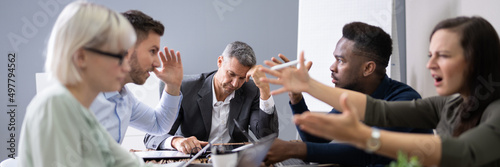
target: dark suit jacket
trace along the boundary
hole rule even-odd
[[[156,149],[169,137],[175,134],[178,130],[178,125],[181,125],[180,130],[185,137],[195,136],[199,141],[208,141],[212,122],[212,112],[213,108],[212,103],[212,83],[213,77],[217,70],[199,75],[189,76],[185,76],[181,86],[181,90],[183,98],[178,116],[169,134],[161,136],[154,136],[147,133],[144,139],[146,148],[151,149]],[[247,140],[243,134],[235,127],[233,119],[236,119],[247,132],[249,127],[258,139],[273,133],[278,133],[278,118],[276,109],[273,106],[274,114],[268,114],[261,110],[259,106],[260,97],[260,93],[258,88],[252,80],[243,84],[242,87],[235,91],[235,96],[230,102],[230,110],[227,122],[228,131],[231,138],[230,142],[246,142]],[[160,86],[160,91],[163,91],[163,86]]]

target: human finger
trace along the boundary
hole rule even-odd
[[[276,79],[267,78],[267,77],[265,78],[261,78],[259,79],[261,82],[274,84],[278,85],[282,85],[281,84],[280,80]]]
[[[326,135],[330,132],[326,130],[328,123],[322,119],[328,115],[315,113],[307,112],[308,113],[298,114],[294,116],[294,121],[299,127],[301,129],[316,136],[324,137],[329,138],[329,135]]]
[[[164,66],[166,61],[167,61],[165,54],[168,54],[168,47],[164,47],[164,52],[160,51],[159,52],[160,56],[160,60],[162,61],[163,66]]]
[[[270,68],[263,67],[258,69],[260,70],[258,71],[261,71],[265,73],[269,74],[276,77],[280,77],[281,72],[274,70],[268,69]]]
[[[308,63],[307,61],[306,67],[308,71],[311,69],[313,63],[314,62],[310,61]]]
[[[281,64],[284,62],[282,62],[276,58],[274,56],[273,58],[272,56],[271,61],[277,64]]]
[[[341,106],[342,110],[343,113],[347,113],[352,111],[353,108],[350,107],[352,106],[348,104],[347,99],[348,94],[346,93],[342,93],[339,98],[339,102]]]
[[[155,68],[153,68],[153,72],[156,76],[160,75],[161,72],[157,69]]]
[[[252,76],[255,71],[254,72],[254,67],[252,67],[246,74],[245,82],[248,82],[250,77]]]
[[[246,75],[245,82],[248,82],[251,75],[252,74],[247,73]]]
[[[208,142],[204,141],[200,141],[200,145],[203,147],[204,147],[208,144],[210,144]]]
[[[201,150],[202,148],[202,147],[199,140],[195,140],[194,143],[196,148],[198,148],[200,149],[195,152],[197,152]]]
[[[288,91],[283,87],[278,89],[277,89],[270,92],[272,96],[273,95],[277,95]]]
[[[176,53],[177,62],[180,64],[182,64],[180,52],[178,50]]]
[[[172,49],[170,49],[170,53],[168,57],[168,60],[171,61],[176,62],[175,51]]]
[[[305,66],[304,61],[305,63],[304,55],[304,51],[301,51],[301,55],[300,53],[299,58],[300,69],[305,68]]]
[[[191,153],[195,153],[199,151],[199,150],[194,149],[196,148],[200,148],[200,146],[198,142],[199,142],[196,137],[193,136],[193,137],[188,138],[186,143],[188,147],[187,148],[190,154]]]
[[[277,55],[282,59],[285,63],[290,61],[287,57],[282,54]]]
[[[184,142],[181,142],[178,147],[177,149],[176,147],[177,150],[183,153],[187,153],[185,154],[189,153],[186,147]]]
[[[278,63],[271,61],[266,60],[265,59],[264,64],[270,67],[272,67],[279,64],[280,63]]]

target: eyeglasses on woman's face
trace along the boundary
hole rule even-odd
[[[127,54],[127,52],[126,51],[119,54],[115,54],[107,52],[102,51],[97,49],[91,48],[83,48],[86,50],[102,55],[111,57],[119,59],[119,65],[122,65],[123,61],[123,60]]]

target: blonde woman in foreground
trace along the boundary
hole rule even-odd
[[[303,52],[300,56],[300,68],[288,68],[278,71],[267,69],[261,69],[265,72],[277,77],[278,79],[263,78],[262,81],[284,86],[271,94],[278,94],[286,91],[297,92],[306,92],[319,99],[331,105],[344,113],[339,115],[314,113],[309,112],[295,116],[294,121],[302,129],[310,133],[324,138],[345,141],[368,152],[373,152],[393,158],[397,158],[397,152],[401,150],[411,156],[418,156],[421,163],[427,166],[500,166],[500,67],[500,43],[497,33],[490,23],[481,17],[457,17],[440,22],[432,31],[429,49],[429,59],[427,66],[434,80],[434,84],[437,92],[440,96],[417,100],[402,102],[389,102],[375,99],[360,93],[343,89],[329,87],[310,78],[305,67]],[[373,128],[366,125],[384,127],[435,128],[439,136],[420,134],[411,134],[386,131]],[[277,65],[270,61],[266,61],[267,65],[272,66]],[[363,120],[364,124],[358,121]]]
[[[58,82],[35,96],[28,106],[21,133],[19,153],[20,166],[27,167],[35,166],[39,167],[78,166],[92,167],[107,166],[144,166],[143,160],[127,151],[114,141],[104,128],[99,124],[94,115],[88,108],[99,92],[106,91],[118,91],[123,80],[130,69],[126,52],[135,42],[136,35],[128,20],[120,14],[101,6],[85,2],[73,2],[64,8],[56,21],[49,40],[45,68]]]

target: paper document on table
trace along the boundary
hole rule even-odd
[[[144,159],[161,159],[178,158],[191,158],[189,154],[185,154],[181,152],[177,151],[146,151],[144,152],[134,152],[136,155]]]

